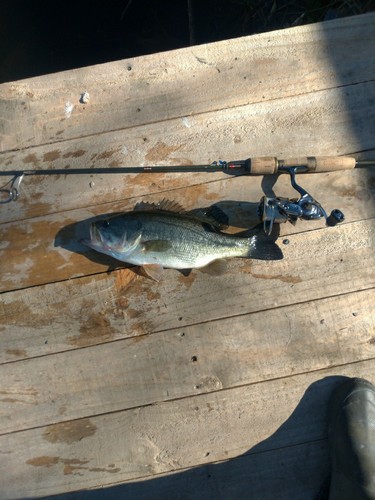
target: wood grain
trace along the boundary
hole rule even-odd
[[[186,498],[316,498],[328,471],[325,410],[331,390],[343,376],[360,376],[375,382],[375,259],[375,173],[369,169],[300,176],[300,183],[329,211],[338,207],[346,213],[345,223],[333,228],[324,227],[324,221],[282,225],[279,243],[284,253],[283,261],[230,260],[224,276],[209,276],[195,270],[187,277],[168,269],[159,285],[124,267],[83,247],[79,240],[86,235],[90,217],[132,209],[138,200],[174,199],[189,209],[218,204],[229,216],[232,231],[256,224],[256,208],[262,194],[294,197],[288,178],[237,178],[216,174],[97,175],[94,168],[162,164],[189,165],[267,155],[280,157],[361,153],[364,158],[374,157],[375,117],[375,90],[374,14],[190,48],[0,85],[0,170],[92,167],[93,175],[25,178],[19,202],[0,205],[0,468],[1,498],[26,498],[122,484],[107,493],[114,498],[177,498],[182,491]],[[87,105],[78,103],[83,90],[91,93]]]
[[[343,376],[355,376],[375,380],[374,361],[369,360],[352,364],[289,377],[169,402],[165,402],[145,407],[18,432],[0,437],[1,458],[0,465],[4,498],[21,498],[31,493],[38,496],[108,485],[115,482],[149,478],[157,474],[200,466],[221,460],[227,460],[246,454],[256,457],[272,450],[280,457],[284,447],[295,447],[301,444],[321,440],[326,437],[326,406],[330,393]],[[305,475],[305,461],[300,462],[301,456],[296,449],[293,470],[293,481],[300,482]],[[318,451],[317,455],[305,455],[305,459],[323,462],[325,471],[327,464],[326,452]],[[259,490],[268,470],[266,466],[255,487]],[[285,491],[290,491],[283,478]],[[281,478],[273,484],[280,485]],[[260,457],[260,464],[266,464]]]
[[[157,283],[136,274],[130,269],[121,269],[109,274],[101,274],[3,294],[0,306],[1,344],[0,361],[6,362],[103,343],[129,337],[137,337],[150,333],[273,308],[373,287],[375,283],[374,268],[374,242],[375,234],[374,219],[366,221],[289,236],[290,245],[283,245],[284,260],[276,262],[238,260],[229,262],[227,273],[223,276],[212,277],[195,270],[188,278],[173,270],[166,271],[162,281]]]
[[[89,223],[99,214],[113,213],[132,209],[139,198],[77,210],[48,215],[0,225],[0,237],[1,241],[0,258],[4,264],[0,267],[0,291],[7,291],[71,278],[101,272],[119,265],[117,261],[102,256],[98,253],[85,247],[80,241],[89,235]],[[168,198],[176,200],[188,209],[203,207],[218,203],[228,215],[233,226],[245,228],[254,226],[258,222],[257,208],[262,191],[261,180],[253,184],[252,179],[234,178],[225,180],[168,192]],[[306,175],[304,185],[314,193],[314,181],[316,177],[316,196],[321,192],[320,202],[326,207],[335,208],[332,204],[333,195],[337,195],[337,201],[342,200],[339,206],[345,211],[347,222],[374,215],[373,195],[375,188],[374,177],[364,169],[343,173]],[[295,228],[289,224],[280,227],[283,235],[325,226],[323,222],[311,222],[299,223]],[[289,185],[286,176],[281,179],[276,188],[278,193],[295,196],[295,192]],[[265,183],[262,188],[268,193],[272,192],[272,184]],[[147,201],[160,201],[160,196],[147,196]],[[247,184],[252,188],[254,203],[248,202],[250,189]],[[337,228],[327,233],[337,234],[341,231]]]
[[[373,313],[375,294],[373,289],[290,306],[238,317],[235,321],[235,336],[232,328],[233,318],[186,327],[73,351],[16,362],[0,366],[1,391],[0,412],[1,433],[41,426],[160,402],[296,374],[375,357],[375,317]],[[101,315],[102,326],[91,325],[97,329],[108,329],[108,319]],[[70,370],[66,370],[68,355]]]
[[[375,82],[369,82],[340,89],[336,88],[219,111],[195,115],[185,120],[181,118],[103,134],[95,138],[89,137],[7,153],[0,155],[0,168],[5,171],[24,169],[93,167],[93,175],[59,175],[47,178],[41,177],[25,178],[22,184],[22,193],[17,203],[10,203],[1,206],[0,221],[4,222],[81,207],[85,207],[158,193],[164,194],[172,189],[200,184],[225,177],[221,174],[159,174],[95,175],[95,167],[162,165],[191,165],[208,164],[221,158],[228,160],[244,159],[253,156],[277,156],[281,158],[311,155],[343,155],[374,148],[373,138],[375,134],[375,110],[371,103],[375,101]],[[340,174],[346,177],[347,171]]]
[[[374,13],[320,24],[305,26],[147,56],[64,72],[0,85],[0,114],[2,118],[0,142],[2,151],[24,148],[97,134],[217,110],[317,91],[323,89],[354,84],[373,79],[375,64],[373,46],[375,38]],[[90,99],[87,105],[80,104],[80,97],[84,91],[90,92]]]
[[[183,493],[183,499],[192,500],[205,500],[209,498],[224,500],[231,498],[238,500],[246,500],[250,498],[261,498],[267,500],[273,500],[277,491],[277,499],[286,500],[292,498],[305,499],[320,498],[328,490],[329,464],[329,453],[324,439],[316,442],[292,446],[260,453],[246,455],[226,461],[203,465],[199,467],[181,470],[174,473],[158,474],[147,480],[131,481],[108,488],[69,494],[69,500],[82,500],[82,496],[86,498],[104,499],[109,497],[116,498],[142,498],[142,500],[151,500],[167,498],[180,498]],[[66,500],[66,495],[56,495],[55,500]]]

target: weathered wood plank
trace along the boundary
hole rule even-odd
[[[375,64],[373,47],[375,39],[374,14],[360,16],[210,44],[84,68],[6,84],[0,86],[0,113],[2,120],[0,143],[0,150],[17,149],[137,126],[143,124],[282,97],[365,81],[373,79]],[[80,97],[84,91],[89,91],[90,99],[86,105],[80,103]]]
[[[375,381],[375,365],[372,359],[342,367],[329,369],[237,388],[105,415],[18,432],[0,437],[1,458],[0,469],[3,480],[2,494],[4,498],[18,498],[28,496],[39,496],[85,488],[101,487],[119,481],[146,478],[158,474],[206,464],[220,460],[227,460],[245,454],[257,455],[270,450],[276,450],[322,439],[326,437],[326,405],[332,389],[340,380],[340,376],[360,376]],[[295,482],[304,478],[305,461],[299,462],[301,456],[296,452],[293,470]],[[267,470],[266,466],[257,484],[259,488]],[[326,464],[326,453],[323,449],[322,456]]]
[[[325,439],[317,442],[304,444],[242,456],[223,462],[203,465],[189,469],[167,474],[158,474],[147,480],[131,481],[110,487],[88,490],[48,497],[49,500],[101,500],[116,499],[129,500],[133,499],[152,500],[161,500],[167,498],[190,500],[205,500],[213,498],[220,500],[234,499],[239,500],[258,499],[273,500],[277,494],[278,500],[289,500],[293,498],[303,500],[326,498],[329,487],[329,453]]]
[[[129,337],[138,337],[145,334],[262,310],[369,288],[375,286],[374,263],[375,226],[373,220],[289,236],[290,245],[283,245],[284,261],[268,262],[239,260],[229,262],[227,273],[223,276],[213,277],[195,270],[188,278],[173,270],[166,271],[162,281],[158,283],[137,275],[130,269],[121,269],[108,274],[103,274],[2,294],[0,305],[0,338],[1,344],[0,359],[1,363],[98,344]]]
[[[211,322],[109,343],[98,346],[26,360],[0,366],[1,393],[0,408],[0,433],[10,432],[149,404],[281,377],[375,357],[375,316],[373,312],[375,289],[300,304],[225,320]]]
[[[81,239],[88,236],[89,221],[96,215],[133,209],[136,198],[98,206],[39,217],[0,225],[0,258],[3,263],[0,269],[0,291],[6,291],[101,272],[116,264],[114,260],[103,258],[80,243]],[[221,206],[229,215],[231,224],[238,227],[251,227],[257,220],[256,203],[247,203],[249,192],[253,194],[252,202],[259,200],[262,193],[261,181],[239,177],[171,191],[163,195],[179,202],[188,209],[210,205],[222,201]],[[305,187],[318,197],[320,202],[328,208],[332,209],[332,199],[337,196],[338,205],[345,211],[348,221],[371,217],[374,213],[373,199],[375,187],[373,170],[358,169],[357,171],[306,176],[302,178]],[[294,228],[290,224],[281,226],[282,234],[291,234],[296,232],[324,226],[322,222],[299,223]],[[295,196],[295,192],[288,184],[288,179],[283,176],[277,184],[277,194]],[[146,196],[148,201],[160,201],[160,195]],[[270,183],[264,190],[269,193]]]
[[[336,206],[345,210],[347,223],[340,227],[314,230],[323,224],[308,223],[281,228],[291,242],[283,247],[285,259],[279,262],[231,261],[225,277],[211,277],[194,272],[187,278],[169,270],[159,285],[124,269],[105,274],[107,260],[90,261],[77,242],[86,226],[76,222],[106,211],[126,210],[143,195],[153,200],[171,196],[189,208],[220,202],[237,228],[254,223],[254,202],[274,184],[272,179],[232,179],[213,175],[107,176],[26,179],[20,202],[1,207],[1,225],[0,310],[0,424],[0,474],[4,499],[37,496],[106,485],[180,471],[166,482],[150,481],[148,489],[139,484],[126,485],[128,499],[152,491],[164,498],[184,489],[193,497],[193,478],[207,480],[207,469],[215,477],[232,474],[232,482],[216,485],[214,498],[274,498],[275,491],[285,491],[285,498],[299,498],[317,491],[319,477],[327,471],[324,408],[337,373],[375,379],[374,252],[374,174],[368,170],[301,177],[301,183],[329,210]],[[58,168],[161,164],[207,163],[219,157],[234,159],[257,155],[340,154],[373,149],[375,96],[373,40],[375,14],[132,60],[130,71],[120,62],[11,84],[0,88],[3,149],[29,148],[0,154],[0,168]],[[285,177],[274,188],[279,195],[292,196]],[[83,89],[90,92],[91,100],[85,107],[77,102]],[[289,471],[293,485],[287,491],[282,487]],[[68,100],[74,105],[70,118],[64,115]],[[74,226],[58,233],[67,223]]]
[[[284,260],[276,262],[249,261],[245,260],[231,261],[225,276],[211,277],[194,270],[188,278],[173,270],[167,271],[160,284],[136,275],[132,270],[119,270],[110,274],[91,277],[1,295],[1,339],[3,347],[0,360],[6,361],[49,353],[172,328],[294,303],[303,300],[309,300],[374,287],[374,225],[372,220],[336,228],[310,232],[290,237],[290,245],[283,246]],[[54,329],[49,329],[52,322]]]
[[[5,171],[24,168],[39,169],[48,168],[93,167],[93,175],[62,175],[45,178],[25,178],[22,184],[22,194],[18,201],[1,206],[0,218],[2,222],[83,207],[155,193],[164,193],[172,189],[222,178],[223,174],[186,174],[95,175],[95,166],[129,166],[161,164],[173,165],[210,163],[221,158],[230,160],[267,155],[286,157],[301,155],[335,155],[373,149],[375,132],[375,82],[368,82],[344,88],[337,88],[230,109],[196,115],[185,119],[181,118],[110,133],[17,151],[0,155],[0,168]]]

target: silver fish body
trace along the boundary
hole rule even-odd
[[[281,251],[272,239],[258,230],[254,233],[249,232],[240,236],[223,233],[216,227],[206,220],[187,213],[179,213],[159,209],[155,210],[145,210],[129,212],[92,223],[90,230],[90,239],[84,243],[98,251],[109,255],[121,261],[141,266],[158,265],[164,268],[182,269],[201,268],[219,259],[224,259],[232,257],[245,257],[272,260],[283,258]]]

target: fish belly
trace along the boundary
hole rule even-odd
[[[128,262],[139,265],[152,264],[159,264],[166,268],[180,269],[197,268],[201,268],[218,259],[233,257],[241,257],[245,255],[247,250],[239,247],[232,246],[199,244],[192,242],[179,240],[181,241],[171,241],[171,247],[165,251],[159,252],[147,251],[145,252],[139,251],[130,256]]]

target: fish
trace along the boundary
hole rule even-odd
[[[235,257],[268,260],[276,260],[284,258],[282,252],[275,242],[273,236],[267,236],[261,226],[235,234],[222,232],[227,226],[227,216],[217,207],[203,210],[185,211],[178,203],[164,199],[157,204],[141,202],[136,205],[133,211],[118,214],[90,223],[90,238],[82,241],[86,246],[126,263],[141,266],[149,277],[157,281],[161,279],[164,267],[188,272],[192,269],[200,269],[212,274],[224,274],[226,259]]]

